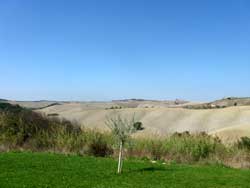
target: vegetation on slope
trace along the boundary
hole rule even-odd
[[[209,103],[205,103],[192,105],[185,105],[184,108],[191,109],[209,109],[220,108],[224,108],[234,106],[249,106],[250,104],[250,98],[248,97],[242,98],[232,97],[228,97],[226,98],[222,98],[224,99],[214,101]]]
[[[33,141],[37,141],[40,135],[41,136],[53,137],[53,133],[64,130],[66,134],[70,134],[74,135],[80,132],[78,128],[72,125],[70,121],[55,119],[50,119],[43,117],[43,116],[28,109],[23,108],[17,105],[13,105],[6,103],[0,103],[0,139],[3,143],[8,144],[12,147],[19,146],[23,146]],[[45,140],[45,138],[42,139]]]
[[[224,188],[246,188],[250,187],[249,181],[250,171],[248,170],[240,170],[228,168],[221,166],[197,166],[169,164],[163,164],[159,163],[153,164],[146,161],[141,161],[129,160],[125,161],[124,171],[123,174],[119,175],[115,173],[116,163],[113,159],[105,158],[84,157],[74,156],[68,156],[56,154],[38,153],[4,153],[0,155],[0,187],[10,188],[23,187],[69,187],[114,188],[141,188],[150,187],[159,188],[173,187],[178,188],[201,188],[199,187],[213,188],[217,187]]]
[[[29,109],[35,110],[39,110],[50,107],[58,105],[61,105],[61,103],[55,102],[56,103],[52,103],[45,106],[39,107],[33,108],[35,107],[31,108]]]

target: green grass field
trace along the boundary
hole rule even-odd
[[[116,161],[112,159],[106,158],[83,157],[77,156],[67,156],[58,154],[38,153],[2,153],[0,156],[0,187],[12,187],[74,187],[104,188],[140,187],[147,188],[151,187],[158,188],[168,187],[175,188],[194,188],[198,187],[211,188],[245,188],[250,187],[250,170],[241,170],[228,168],[220,166],[202,166],[153,164],[145,161],[125,161],[123,174],[120,175],[116,174]]]

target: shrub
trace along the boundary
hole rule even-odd
[[[133,126],[136,130],[143,130],[144,128],[142,122],[135,122]]]
[[[89,141],[89,149],[88,153],[91,155],[102,157],[108,156],[112,154],[113,152],[113,150],[105,137],[102,133],[94,132],[90,132],[92,133]]]
[[[219,139],[215,137],[215,138],[210,136],[205,133],[195,134],[191,134],[187,131],[182,133],[175,133],[171,136],[166,138],[139,139],[133,139],[131,145],[128,150],[129,156],[132,157],[136,156],[141,157],[148,157],[154,160],[159,160],[163,159],[168,160],[174,160],[178,162],[195,162],[204,160],[208,160],[214,156],[218,156],[218,158],[223,155],[226,151],[226,147],[221,143]]]
[[[164,150],[164,143],[160,140],[151,140],[150,143],[149,148],[150,148],[149,152],[150,151],[151,158],[154,160],[161,160],[165,155],[165,151],[167,150]]]
[[[181,134],[175,134],[165,141],[166,143],[166,147],[169,153],[173,156],[178,160],[183,161],[181,160],[194,161],[198,161],[202,159],[209,158],[210,155],[216,153],[217,148],[222,145],[219,140],[208,135],[204,133],[203,133],[192,135],[186,132],[185,132]]]
[[[241,137],[240,141],[238,141],[237,145],[238,143],[238,148],[241,149],[245,149],[250,150],[250,138],[248,137]]]
[[[57,113],[51,113],[46,115],[50,117],[51,116],[59,116],[59,114]]]

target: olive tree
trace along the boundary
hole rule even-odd
[[[141,122],[136,122],[135,119],[135,115],[133,115],[133,117],[131,119],[123,117],[119,114],[116,115],[112,117],[107,117],[105,122],[108,127],[109,127],[116,138],[118,139],[119,143],[119,151],[118,168],[117,172],[120,173],[121,173],[122,169],[123,153],[123,148],[125,143],[132,134],[138,131],[140,131],[144,129]]]

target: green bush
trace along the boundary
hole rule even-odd
[[[216,138],[214,138],[204,133],[197,134],[191,135],[189,133],[185,132],[184,134],[178,135],[175,134],[165,141],[165,146],[167,151],[173,156],[179,160],[198,161],[202,159],[209,158],[211,154],[215,154],[217,149],[221,148],[222,145],[220,141]]]
[[[238,148],[241,149],[245,149],[250,150],[250,138],[248,137],[243,137],[239,140],[241,141],[238,141]]]
[[[108,143],[107,138],[105,138],[104,134],[96,132],[91,132],[91,137],[89,137],[89,143],[88,145],[89,149],[88,153],[91,155],[97,156],[99,157],[103,157],[111,155],[113,152],[113,150],[110,144]]]
[[[196,134],[190,134],[188,131],[183,133],[174,133],[172,136],[165,138],[139,139],[133,139],[131,144],[128,149],[128,155],[131,157],[137,156],[142,158],[143,157],[148,157],[154,160],[159,160],[163,159],[168,160],[173,160],[179,162],[195,162],[204,160],[208,160],[216,156],[220,157],[227,152],[226,147],[221,143],[219,139],[215,137],[215,138],[208,135],[204,133]]]

